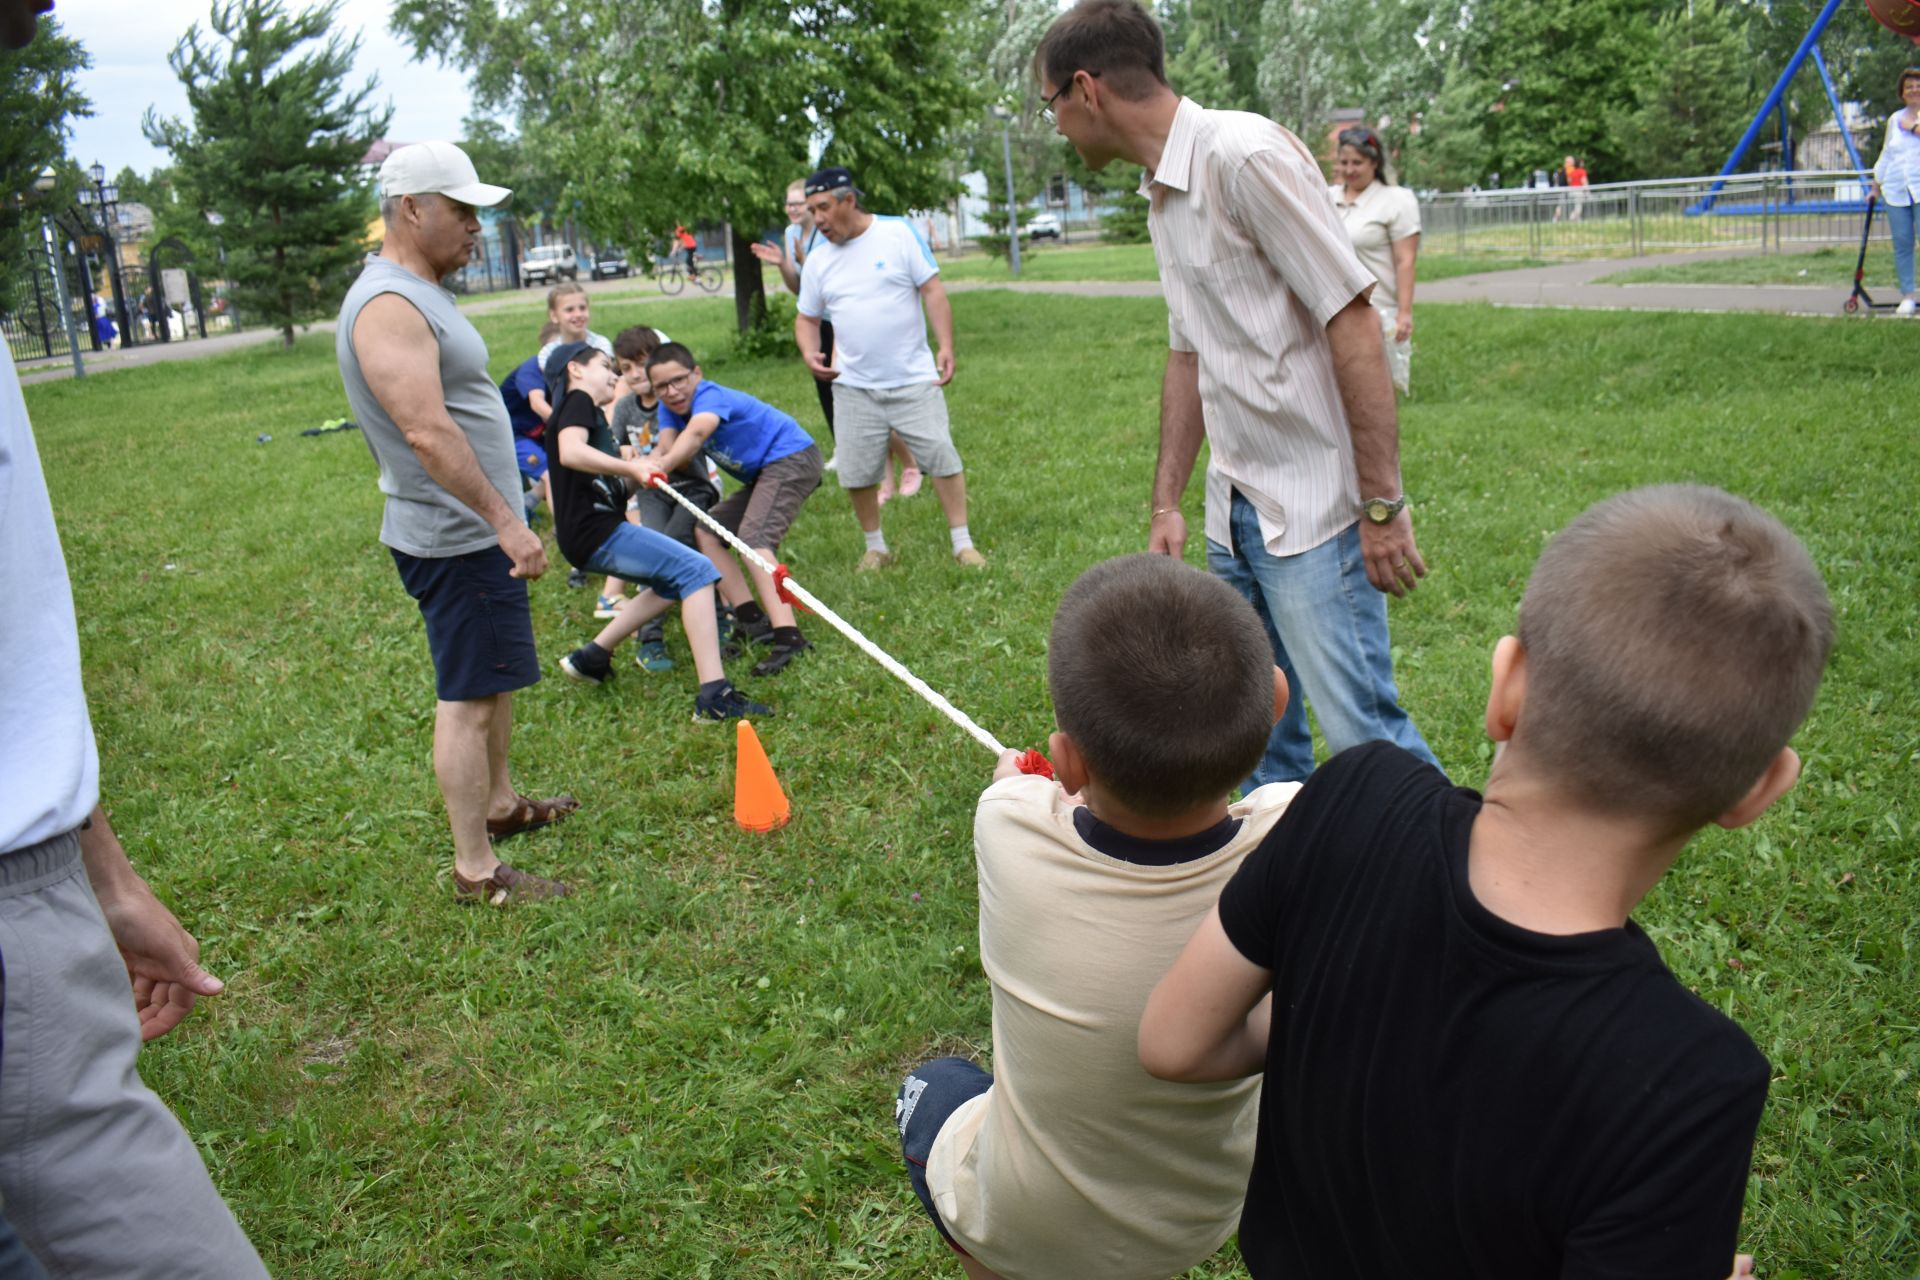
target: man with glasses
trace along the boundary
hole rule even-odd
[[[845,167],[828,167],[809,176],[804,185],[805,201],[820,235],[802,274],[794,337],[814,377],[833,383],[839,480],[849,495],[867,544],[856,571],[874,571],[895,563],[880,527],[880,483],[887,470],[890,434],[897,434],[932,481],[947,520],[955,562],[970,568],[986,564],[969,535],[963,466],[951,440],[943,389],[954,373],[952,313],[931,250],[905,218],[876,216],[860,206],[852,175]],[[832,366],[820,352],[823,321],[830,310],[835,318],[839,355]],[[930,321],[937,349],[930,355],[925,336]]]
[[[1163,36],[1151,15],[1133,0],[1085,0],[1053,22],[1034,57],[1046,116],[1095,171],[1118,159],[1144,166],[1150,230],[1169,310],[1169,350],[1161,404],[1161,437],[1152,495],[1148,550],[1179,557],[1188,535],[1180,504],[1203,438],[1212,446],[1206,482],[1207,564],[1259,610],[1293,694],[1250,784],[1304,779],[1315,766],[1305,707],[1310,702],[1332,753],[1375,739],[1391,740],[1431,763],[1434,756],[1396,699],[1383,593],[1405,594],[1424,574],[1399,474],[1396,407],[1377,322],[1367,299],[1375,280],[1355,256],[1314,159],[1294,135],[1256,114],[1208,111],[1172,91],[1165,78]]]

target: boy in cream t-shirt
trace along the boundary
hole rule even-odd
[[[1224,582],[1165,557],[1138,554],[1095,565],[1068,590],[1055,617],[1048,677],[1059,728],[1048,743],[1060,781],[1020,774],[1009,752],[979,803],[975,826],[982,962],[992,987],[994,1074],[954,1057],[915,1068],[897,1095],[896,1118],[915,1191],[971,1277],[1150,1280],[1180,1273],[1215,1252],[1234,1230],[1251,1160],[1258,1087],[1251,1079],[1197,1087],[1156,1082],[1140,1067],[1135,1037],[1147,996],[1242,861],[1274,826],[1298,784],[1269,784],[1234,805],[1228,798],[1260,758],[1286,692],[1258,615]]]

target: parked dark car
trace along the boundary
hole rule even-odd
[[[595,257],[591,270],[592,279],[626,278],[632,273],[625,251],[620,249],[609,249],[601,252]]]

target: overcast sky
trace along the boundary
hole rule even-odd
[[[75,121],[69,151],[83,167],[99,160],[111,175],[127,164],[143,174],[167,162],[166,153],[147,144],[140,130],[141,119],[150,105],[164,116],[187,116],[185,93],[167,63],[167,55],[192,23],[206,29],[211,0],[57,0],[56,15],[67,34],[80,40],[93,58],[93,67],[81,76],[79,88],[91,99],[95,115]],[[404,44],[386,30],[389,0],[346,0],[338,20],[344,32],[362,31],[363,41],[352,85],[358,87],[370,73],[379,76],[378,100],[391,99],[395,112],[388,136],[401,142],[458,137],[461,120],[469,113],[465,76],[435,63],[411,63]],[[303,0],[289,0],[289,10],[304,8]]]

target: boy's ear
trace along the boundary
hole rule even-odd
[[[1055,779],[1069,796],[1082,792],[1089,781],[1085,758],[1070,735],[1057,729],[1048,738],[1048,752],[1054,768]]]
[[[1289,702],[1290,694],[1290,687],[1284,671],[1276,665],[1273,669],[1274,691],[1273,714],[1276,723],[1283,718]]]
[[[1506,635],[1496,643],[1491,662],[1492,677],[1485,717],[1485,730],[1490,740],[1500,744],[1511,740],[1524,699],[1526,680],[1525,650],[1516,636]]]
[[[1771,760],[1761,776],[1738,802],[1714,820],[1721,827],[1735,829],[1751,823],[1793,786],[1801,771],[1801,759],[1792,747],[1784,747]]]

